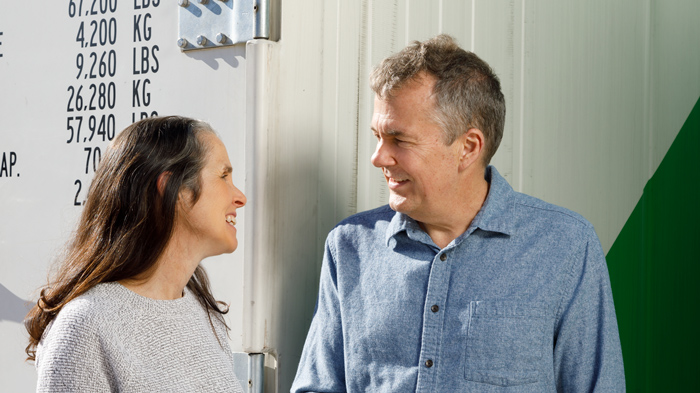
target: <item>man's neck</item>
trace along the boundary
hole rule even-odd
[[[454,205],[449,205],[449,210],[440,221],[435,220],[429,224],[419,221],[419,225],[431,238],[438,247],[444,248],[468,229],[472,222],[483,206],[488,195],[490,184],[484,179],[483,175],[476,177],[470,182],[468,187],[464,187],[463,191],[457,194],[459,200]]]

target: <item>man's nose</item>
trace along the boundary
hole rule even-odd
[[[381,139],[377,143],[375,150],[371,158],[371,162],[374,166],[379,168],[393,165],[393,161],[389,147]]]

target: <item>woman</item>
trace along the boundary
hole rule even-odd
[[[143,119],[128,127],[113,141],[96,173],[74,239],[70,243],[56,276],[42,291],[36,306],[31,310],[25,323],[31,339],[26,351],[30,360],[35,360],[39,378],[37,391],[144,391],[182,391],[229,392],[242,391],[234,373],[232,354],[227,341],[227,326],[222,318],[229,308],[213,298],[207,276],[199,261],[207,257],[232,252],[237,248],[236,229],[236,210],[246,204],[246,198],[231,182],[231,165],[224,145],[206,123],[181,117]]]

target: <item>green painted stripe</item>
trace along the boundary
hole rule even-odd
[[[653,176],[646,185],[642,196],[606,257],[610,274],[621,338],[628,392],[679,392],[700,391],[700,383],[697,375],[700,369],[700,284],[700,189],[700,105],[699,99],[685,123]]]

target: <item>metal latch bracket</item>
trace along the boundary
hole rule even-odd
[[[179,13],[178,18],[179,33],[178,46],[184,51],[224,47],[246,42],[253,39],[269,39],[270,33],[270,17],[269,0],[178,0]]]

